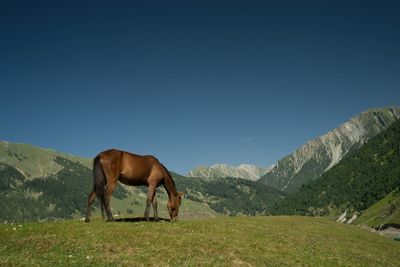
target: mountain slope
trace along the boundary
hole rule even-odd
[[[348,152],[359,148],[372,137],[379,133],[400,118],[400,107],[390,108],[372,109],[364,112],[357,116],[328,133],[309,142],[298,149],[293,153],[278,161],[275,167],[258,181],[276,188],[286,192],[296,192],[302,185],[318,178],[325,172],[337,164]]]
[[[222,214],[233,215],[242,214],[249,215],[266,214],[266,211],[271,209],[274,203],[285,197],[285,194],[271,187],[259,183],[244,179],[228,177],[217,179],[208,180],[197,178],[185,177],[175,174],[173,174],[177,186],[186,193],[186,197],[191,200],[207,203],[212,209]]]
[[[397,225],[398,229],[400,226],[400,188],[398,188],[393,191],[363,212],[360,217],[355,220],[353,224],[360,224],[375,228],[383,228],[386,226]]]
[[[299,191],[290,195],[281,202],[275,206],[273,214],[288,214],[319,215],[317,216],[328,215],[337,216],[346,212],[347,215],[351,216],[356,212],[361,212],[367,209],[393,191],[400,187],[400,120],[398,120],[387,129],[368,141],[362,148],[347,155],[341,162],[325,173],[320,178],[302,186]]]
[[[216,164],[209,167],[207,166],[199,166],[194,169],[187,174],[187,177],[215,178],[234,177],[246,179],[254,181],[259,179],[259,178],[267,173],[271,168],[264,168],[258,167],[253,165],[243,164],[236,166],[231,166],[224,164]]]
[[[78,162],[91,169],[92,160],[63,153],[58,152],[54,150],[42,148],[27,144],[20,144],[2,141],[0,141],[0,163],[4,163],[16,169],[24,175],[28,179],[40,177],[44,177],[55,174],[63,168],[55,159],[57,157],[61,157],[76,162]]]
[[[86,202],[87,195],[92,185],[92,173],[90,169],[79,163],[60,157],[55,157],[55,163],[61,167],[60,171],[49,176],[32,178],[27,179],[15,168],[0,162],[0,185],[1,189],[0,196],[0,202],[4,204],[0,210],[0,221],[32,221],[51,220],[61,218],[71,218],[77,213],[83,212]],[[113,197],[121,198],[127,193],[122,187],[118,187]]]

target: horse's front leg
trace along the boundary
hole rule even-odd
[[[155,193],[152,204],[153,208],[154,216],[155,221],[159,221],[157,206],[157,197]]]
[[[147,221],[151,220],[149,218],[150,206],[153,201],[155,193],[156,187],[156,185],[154,185],[150,184],[148,190],[146,205],[145,214],[144,212],[144,217]]]

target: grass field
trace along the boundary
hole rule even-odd
[[[400,243],[353,226],[340,224],[324,219],[305,217],[220,217],[215,219],[182,220],[177,223],[161,222],[121,222],[107,223],[97,219],[88,224],[78,221],[66,221],[43,223],[31,223],[18,225],[4,224],[0,226],[0,266],[104,266],[108,265],[119,266],[322,266],[400,266]]]

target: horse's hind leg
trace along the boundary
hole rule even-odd
[[[118,177],[117,177],[115,169],[111,168],[114,166],[109,162],[105,162],[107,163],[103,163],[104,168],[103,168],[107,181],[107,183],[105,193],[105,207],[107,215],[107,221],[114,221],[110,205],[112,195],[115,189],[118,182]]]
[[[88,200],[86,212],[85,222],[89,222],[90,221],[91,213],[92,206],[96,198],[96,193],[92,190],[88,195]]]
[[[111,209],[110,204],[112,195],[116,187],[117,183],[117,179],[115,179],[115,182],[111,183],[107,183],[105,195],[106,208],[107,216],[107,221],[114,221],[114,220]]]
[[[154,217],[155,221],[159,221],[158,213],[157,208],[157,197],[155,193],[154,196],[152,203],[154,213]]]

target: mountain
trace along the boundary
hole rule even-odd
[[[282,201],[275,205],[273,213],[277,214],[329,216],[334,218],[341,217],[340,221],[346,221],[355,215],[360,214],[364,218],[360,222],[366,222],[370,217],[375,219],[369,223],[374,226],[378,223],[391,222],[400,224],[400,203],[398,199],[398,191],[400,187],[400,119],[376,136],[372,138],[359,150],[350,152],[335,166],[325,173],[318,179],[301,186],[298,191],[289,195]],[[375,220],[378,215],[383,215],[379,219]],[[377,205],[371,210],[367,212],[373,205]],[[377,204],[378,200],[382,203]],[[392,194],[389,198],[388,194]]]
[[[4,203],[0,212],[0,221],[18,222],[27,221],[42,221],[82,217],[86,207],[87,195],[92,186],[92,179],[91,160],[29,145],[0,142],[0,203]],[[214,217],[224,214],[234,215],[239,214],[253,215],[258,214],[265,214],[266,210],[271,208],[274,202],[284,197],[282,193],[265,185],[238,178],[230,178],[210,180],[182,176],[171,172],[178,189],[186,192],[186,198],[183,202],[179,214],[180,218],[207,217]],[[123,216],[142,216],[145,208],[145,202],[147,195],[147,187],[132,187],[119,184],[114,192],[111,204],[114,213]],[[159,205],[159,216],[168,218],[168,212],[166,206],[168,197],[164,188],[160,187],[157,191]],[[99,216],[98,204],[96,200],[94,216]]]
[[[316,179],[334,166],[348,153],[359,148],[370,139],[385,129],[400,118],[400,107],[394,107],[392,108],[386,108],[372,109],[361,113],[335,129],[322,136],[310,141],[289,155],[278,161],[273,169],[260,178],[260,182],[286,192],[295,192],[304,184]]]
[[[257,180],[271,170],[271,168],[264,168],[258,167],[253,165],[243,164],[236,166],[231,166],[224,164],[216,164],[209,167],[207,166],[199,166],[194,169],[187,174],[187,177],[213,178],[235,177],[246,179],[253,181]]]

